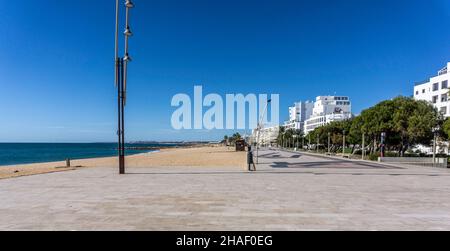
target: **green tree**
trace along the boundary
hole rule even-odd
[[[446,138],[444,139],[450,139],[450,118],[448,118],[443,122],[442,129],[442,130],[444,134],[442,135]]]
[[[228,145],[229,141],[229,139],[228,135],[225,135],[223,138],[222,143],[226,145]]]
[[[410,128],[410,118],[417,108],[417,102],[410,98],[401,97],[397,97],[391,102],[395,107],[393,114],[392,121],[392,130],[398,134],[400,138],[400,144],[399,151],[401,157],[408,147],[409,143],[410,135],[407,130]]]
[[[408,119],[408,130],[407,128],[408,136],[408,142],[411,144],[429,144],[433,138],[433,133],[432,129],[442,124],[442,119],[439,115],[436,109],[431,105],[424,101],[417,101],[416,103],[417,107],[416,108]]]
[[[360,115],[348,120],[343,121],[333,122],[317,128],[309,133],[306,137],[311,138],[311,143],[316,144],[318,138],[320,145],[327,144],[328,133],[331,137],[332,151],[336,151],[342,148],[343,136],[344,130],[346,137],[346,145],[352,146],[352,153],[362,142],[362,134],[365,133],[366,146],[370,146],[370,152],[375,153],[378,149],[382,132],[386,133],[386,138],[385,142],[387,149],[391,150],[396,149],[401,157],[410,146],[417,144],[429,144],[433,137],[432,129],[441,124],[446,137],[450,139],[450,120],[443,121],[433,106],[425,101],[417,101],[412,98],[399,96],[391,100],[383,101],[370,108],[362,111]]]
[[[281,146],[282,146],[283,142],[284,132],[285,134],[285,128],[284,126],[280,126],[279,129],[277,140],[277,144]]]

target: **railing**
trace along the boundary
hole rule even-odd
[[[447,158],[435,158],[435,162],[433,164],[433,158],[427,157],[379,157],[378,160],[379,162],[394,163],[398,163],[410,165],[426,166],[430,166],[447,168],[447,162],[448,162]]]

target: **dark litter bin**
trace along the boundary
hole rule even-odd
[[[245,151],[245,147],[246,145],[245,140],[237,140],[235,143],[236,147],[236,151]]]

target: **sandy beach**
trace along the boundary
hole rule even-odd
[[[246,157],[246,152],[236,152],[233,147],[215,146],[201,146],[203,147],[180,148],[175,148],[163,149],[158,152],[146,153],[128,156],[126,158],[126,165],[129,167],[137,167],[141,168],[152,167],[174,167],[178,166],[197,167],[224,167],[232,169],[245,169]],[[65,167],[65,161],[30,164],[22,165],[0,166],[0,179],[40,174],[73,170],[79,168],[112,167],[118,166],[117,157],[107,157],[105,158],[97,158],[76,160],[72,160],[70,169]]]

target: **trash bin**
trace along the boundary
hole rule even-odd
[[[245,148],[246,144],[245,140],[237,140],[235,143],[236,147],[236,151],[245,151]]]

